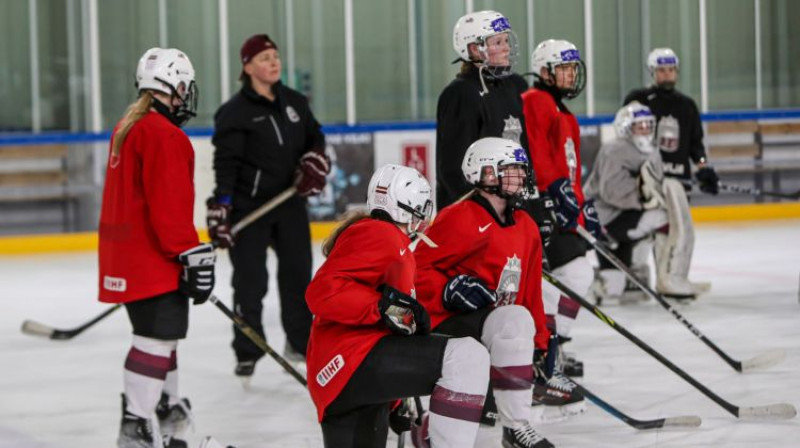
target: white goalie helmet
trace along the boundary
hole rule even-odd
[[[649,54],[647,60],[647,66],[652,76],[657,68],[662,67],[672,67],[679,68],[679,59],[673,50],[669,48],[655,48]]]
[[[172,48],[164,49],[156,47],[146,51],[139,61],[136,72],[136,87],[138,91],[147,90],[152,90],[180,98],[183,104],[172,114],[178,119],[184,122],[196,115],[198,95],[195,80],[195,71],[189,59],[182,51]]]
[[[468,147],[462,162],[462,171],[468,184],[475,186],[496,194],[501,194],[500,186],[487,186],[483,184],[483,180],[486,175],[491,175],[499,179],[502,177],[502,166],[519,165],[524,169],[527,177],[529,163],[526,151],[520,144],[508,139],[493,137],[485,137],[475,142]],[[523,190],[516,193],[524,195],[527,185],[523,182]]]
[[[548,39],[537,45],[532,54],[531,58],[532,64],[531,68],[534,75],[537,79],[541,78],[541,71],[543,67],[547,70],[551,77],[555,79],[555,67],[565,64],[577,64],[574,83],[572,88],[562,89],[562,92],[566,98],[571,99],[576,97],[581,93],[585,86],[586,78],[586,72],[585,65],[580,56],[580,52],[575,45],[566,40]]]
[[[509,41],[509,59],[508,70],[510,74],[510,67],[514,65],[518,56],[518,45],[516,35],[512,30],[508,19],[499,12],[488,10],[466,14],[457,21],[453,31],[453,47],[461,60],[472,61],[469,51],[469,44],[476,44],[483,60],[475,62],[483,62],[488,60],[488,50],[486,42],[490,37],[500,34],[507,33]]]
[[[417,231],[421,232],[430,220],[433,208],[431,197],[431,188],[427,180],[415,169],[408,167],[392,164],[387,164],[378,169],[373,175],[368,186],[367,203],[370,213],[379,210],[388,214],[394,222],[408,225],[409,235],[413,236]]]
[[[617,136],[621,139],[627,140],[634,144],[641,152],[646,153],[652,152],[654,148],[655,122],[655,118],[650,109],[636,100],[620,108],[616,115],[613,123]]]

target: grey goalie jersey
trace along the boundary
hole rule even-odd
[[[601,147],[595,160],[593,169],[584,187],[584,194],[595,199],[595,205],[601,224],[606,225],[612,221],[624,210],[643,210],[639,185],[639,175],[641,167],[648,159],[652,159],[652,164],[661,177],[662,166],[658,151],[654,149],[650,154],[646,154],[637,149],[635,145],[627,140],[617,139],[605,144]]]

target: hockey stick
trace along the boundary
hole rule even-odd
[[[629,416],[617,409],[594,394],[581,385],[565,376],[584,396],[596,405],[608,413],[634,428],[638,430],[645,430],[662,428],[667,427],[698,427],[702,424],[699,416],[687,416],[671,417],[649,420],[640,420]]]
[[[682,315],[665,299],[637,277],[630,268],[606,248],[590,233],[584,227],[578,226],[576,231],[583,238],[600,254],[610,262],[618,269],[625,273],[627,277],[643,291],[656,300],[659,304],[692,332],[698,338],[723,359],[726,363],[739,372],[744,372],[771,367],[781,362],[785,357],[785,351],[780,349],[771,350],[749,359],[743,361],[739,361],[732,358],[704,335]]]
[[[779,198],[796,200],[800,199],[800,190],[793,193],[789,193],[765,191],[755,188],[747,187],[719,182],[718,185],[721,190],[736,193],[749,194],[755,196],[770,196]]]
[[[255,221],[287,200],[297,192],[297,188],[294,186],[288,188],[246,216],[231,228],[231,235],[234,236],[245,227]]]
[[[786,403],[780,403],[763,406],[739,407],[725,400],[696,380],[630,332],[618,324],[598,308],[563,284],[550,273],[543,270],[542,277],[567,296],[578,302],[582,306],[590,311],[602,321],[614,329],[647,353],[654,357],[665,366],[697,389],[710,399],[738,418],[790,419],[796,416],[797,411],[793,405]]]
[[[71,339],[84,331],[105,318],[114,312],[122,306],[121,304],[116,304],[94,318],[80,326],[72,329],[59,329],[31,320],[25,320],[22,325],[21,330],[24,333],[29,335],[46,337],[53,340],[67,340]]]
[[[307,387],[307,382],[303,375],[296,370],[289,362],[271,348],[265,340],[251,327],[238,316],[236,315],[214,295],[211,295],[209,299],[221,312],[231,319],[238,329],[263,351],[269,355],[288,373],[304,386]]]

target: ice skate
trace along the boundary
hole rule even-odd
[[[534,382],[532,398],[532,405],[534,409],[534,420],[538,422],[551,422],[560,421],[586,412],[586,406],[583,394],[577,390],[575,384],[565,377],[563,373],[555,371],[551,378],[545,382],[539,378]]]
[[[191,411],[191,404],[187,398],[180,398],[177,403],[170,405],[168,394],[163,394],[156,409],[156,415],[158,416],[161,433],[164,437],[165,441],[168,440],[172,443],[183,442],[188,428],[193,425],[193,415]]]
[[[163,448],[164,444],[156,421],[135,415],[127,411],[127,402],[124,393],[122,396],[122,410],[123,414],[120,427],[117,443],[117,448]]]
[[[235,375],[242,381],[242,386],[246,389],[250,388],[251,381],[254,373],[256,361],[254,360],[248,360],[244,361],[238,361],[234,371]]]
[[[527,423],[515,429],[507,427],[503,427],[502,440],[502,444],[503,448],[554,448],[554,445],[548,441],[545,437],[535,431],[530,424]]]

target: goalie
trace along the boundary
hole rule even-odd
[[[601,147],[585,189],[587,195],[595,198],[598,217],[612,239],[619,243],[613,253],[631,268],[643,283],[650,284],[650,270],[647,264],[648,255],[655,244],[656,289],[660,294],[677,299],[695,298],[695,288],[687,279],[694,243],[694,233],[682,184],[677,180],[663,176],[661,160],[654,144],[655,118],[648,107],[635,101],[624,106],[617,112],[614,122],[617,138]],[[627,283],[623,272],[613,268],[610,262],[600,257],[600,270],[592,289],[596,299],[619,299],[624,303],[641,298],[632,283]],[[659,137],[669,138],[666,134]]]

